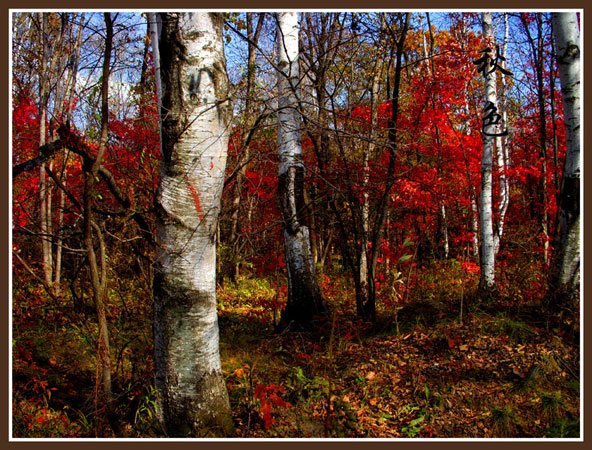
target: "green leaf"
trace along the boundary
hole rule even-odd
[[[425,416],[420,416],[420,417],[415,419],[410,422],[410,427],[414,427],[418,425],[419,424],[424,421]]]
[[[414,256],[410,254],[406,254],[406,255],[401,256],[398,261],[399,263],[403,263],[408,261]]]

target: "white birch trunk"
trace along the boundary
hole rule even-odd
[[[505,217],[509,204],[509,181],[506,174],[508,167],[508,151],[506,139],[501,136],[497,138],[497,162],[499,171],[500,195],[499,213],[496,233],[494,237],[494,255],[498,254],[505,223]],[[507,127],[506,97],[507,93],[507,82],[505,74],[501,71],[502,99],[501,111],[503,129]],[[507,46],[509,30],[508,23],[508,15],[504,13],[505,32],[503,49],[501,57],[505,58]],[[504,60],[501,67],[506,70],[506,64]]]
[[[561,197],[560,224],[560,247],[557,260],[558,264],[558,277],[559,287],[573,288],[579,285],[580,271],[580,37],[577,13],[553,13],[552,17],[562,95],[566,133],[567,150]]]
[[[447,218],[446,207],[443,201],[440,205],[440,210],[442,221],[443,221],[442,226],[442,237],[443,241],[444,259],[448,259],[449,255],[449,242],[447,222]]]
[[[149,13],[149,18],[148,16],[153,56],[153,60],[155,71],[155,80],[157,95],[158,108],[160,110],[162,103],[162,86],[160,68],[160,60],[159,43],[158,43],[160,32],[159,30],[161,25],[159,21],[159,15],[155,13]],[[160,139],[160,148],[161,160],[164,159],[162,145],[162,139]],[[162,136],[162,124],[160,121],[159,123],[160,131]]]
[[[375,68],[375,72],[372,81],[370,106],[371,104],[371,114],[370,133],[368,146],[363,150],[362,173],[362,179],[361,188],[362,188],[361,213],[360,260],[359,267],[360,285],[363,292],[367,291],[368,279],[368,245],[370,206],[368,187],[370,179],[370,173],[369,160],[376,147],[376,143],[377,135],[376,131],[378,122],[378,92],[380,77],[382,70],[382,64],[380,61]]]
[[[495,260],[493,227],[492,210],[492,170],[494,143],[495,138],[484,134],[483,139],[483,151],[481,171],[482,175],[481,186],[480,218],[481,224],[481,256],[480,260],[481,268],[481,284],[484,289],[489,290],[493,289],[495,285]],[[487,73],[485,85],[486,95],[486,100],[497,106],[496,85],[496,78],[495,71]],[[484,12],[482,16],[483,33],[485,38],[489,44],[493,44],[492,14],[488,12]],[[498,131],[496,125],[489,125],[483,130],[487,133],[494,133]]]
[[[318,287],[314,268],[308,227],[304,224],[302,216],[304,209],[304,188],[303,184],[304,166],[302,155],[299,112],[297,108],[296,87],[299,80],[298,58],[299,54],[299,32],[298,13],[294,12],[277,13],[278,25],[278,34],[276,44],[278,56],[278,71],[277,75],[278,93],[278,141],[279,163],[279,193],[282,210],[288,277],[288,299],[286,307],[282,314],[280,326],[288,326],[292,322],[298,325],[310,324],[315,315],[323,315],[327,309]]]
[[[223,19],[220,14],[202,13],[161,14],[162,32],[160,47],[162,86],[162,145],[164,158],[161,164],[161,176],[157,197],[157,238],[159,250],[154,279],[155,313],[155,355],[156,385],[160,393],[161,414],[168,434],[174,436],[228,435],[232,426],[228,396],[221,368],[216,300],[216,252],[215,239],[224,179],[231,113],[222,36]]]

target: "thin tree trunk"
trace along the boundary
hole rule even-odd
[[[48,30],[48,13],[41,13],[41,37],[42,47],[41,64],[39,74],[39,84],[40,88],[39,97],[39,146],[43,147],[46,143],[47,129],[46,131],[48,102],[49,96],[49,84],[48,61],[49,45],[47,36]],[[47,284],[51,286],[53,282],[52,271],[52,247],[50,226],[50,222],[48,214],[48,205],[50,197],[48,193],[48,184],[46,180],[45,163],[42,163],[39,168],[40,184],[40,224],[44,277]]]
[[[85,247],[87,254],[93,295],[99,327],[98,346],[98,356],[101,369],[101,375],[103,394],[106,404],[107,417],[112,428],[116,435],[122,434],[118,419],[115,416],[115,409],[111,378],[112,374],[109,335],[104,299],[106,282],[106,265],[105,248],[100,227],[94,223],[92,205],[93,189],[95,181],[98,177],[98,172],[107,149],[108,131],[108,118],[109,108],[108,104],[110,63],[113,33],[113,26],[110,13],[105,13],[106,33],[101,92],[101,128],[97,154],[90,171],[86,173],[83,197],[83,205],[84,221],[83,226]],[[99,263],[94,249],[93,228],[99,241],[101,274],[99,272]]]
[[[64,221],[64,217],[65,201],[66,195],[64,190],[60,188],[60,200],[58,218],[58,225],[59,233],[57,237],[56,246],[55,264],[54,277],[54,287],[57,293],[59,289],[59,285],[61,281],[62,252],[63,248],[63,241],[61,229],[62,229]],[[62,178],[62,182],[65,187],[67,184],[67,169],[64,169]]]
[[[231,226],[230,239],[234,258],[238,258],[240,242],[239,224],[242,192],[248,167],[246,163],[249,159],[250,155],[248,136],[252,134],[252,127],[255,126],[254,113],[255,78],[256,76],[256,50],[263,24],[265,13],[258,13],[259,19],[255,28],[253,26],[253,15],[247,12],[247,27],[248,49],[246,91],[245,108],[244,115],[245,119],[243,132],[241,138],[241,153],[237,161],[237,166],[241,167],[237,175],[235,183],[232,204]],[[233,275],[235,281],[240,273],[240,264],[235,261]]]
[[[365,308],[364,315],[374,321],[376,314],[376,283],[375,285],[378,253],[383,235],[386,218],[391,196],[391,192],[395,182],[395,163],[397,155],[398,145],[397,141],[398,135],[397,123],[399,110],[399,97],[402,67],[403,51],[410,21],[411,13],[405,13],[400,33],[396,42],[396,56],[395,77],[392,90],[391,107],[391,119],[389,125],[389,159],[385,185],[385,189],[380,199],[376,219],[373,226],[373,232],[370,240],[371,244],[371,256],[369,262],[369,267],[368,300]]]
[[[375,67],[372,81],[370,103],[371,110],[370,133],[368,146],[363,150],[362,171],[362,179],[361,188],[362,192],[361,205],[360,243],[359,248],[359,281],[360,287],[359,292],[361,298],[357,299],[357,307],[359,316],[363,314],[363,306],[367,303],[368,287],[369,281],[368,260],[369,253],[368,244],[369,234],[370,202],[368,188],[370,177],[370,169],[369,165],[370,155],[374,152],[376,145],[375,141],[377,133],[376,132],[378,121],[378,92],[380,77],[382,70],[382,63],[379,62]]]
[[[439,217],[440,225],[439,229],[442,240],[444,259],[448,259],[449,251],[448,226],[446,212],[446,206],[444,200],[439,201]],[[430,14],[426,13],[427,22],[430,38],[429,55],[425,41],[425,34],[423,34],[424,38],[424,54],[426,58],[426,64],[429,71],[430,65],[427,64],[428,57],[431,58],[431,67],[430,74],[433,81],[435,81],[436,73],[435,61],[433,57],[435,41],[431,25]],[[436,139],[436,143],[440,148],[440,132],[437,124],[434,124]],[[437,168],[438,178],[440,175],[441,155],[438,155]],[[432,107],[435,109],[436,102],[433,92],[431,96]]]
[[[536,43],[531,35],[528,23],[524,21],[524,26],[532,52],[533,66],[534,64],[537,87],[537,101],[539,117],[539,155],[542,163],[541,170],[541,178],[538,191],[542,210],[540,216],[541,231],[543,238],[544,259],[545,264],[549,264],[550,239],[549,230],[548,203],[547,176],[547,127],[545,106],[544,75],[544,52],[543,43],[542,14],[538,12],[536,16],[537,30],[537,39]]]
[[[65,101],[65,110],[60,116],[65,123],[70,123],[71,117],[73,112],[74,98],[76,90],[76,82],[78,70],[78,63],[80,56],[82,39],[82,35],[85,13],[82,13],[78,27],[75,43],[74,58],[72,59],[67,84],[67,89],[64,95]],[[66,193],[64,189],[60,189],[60,202],[58,218],[58,229],[60,230],[57,236],[55,260],[54,277],[55,289],[58,289],[61,281],[62,259],[63,247],[62,229],[64,221],[64,214]],[[66,152],[62,166],[62,186],[67,187],[67,164],[70,152]]]
[[[550,57],[549,64],[550,65],[549,72],[550,74],[549,78],[550,102],[552,125],[553,147],[554,176],[555,198],[557,211],[555,217],[552,218],[556,232],[558,228],[560,211],[561,191],[560,169],[558,151],[559,146],[558,141],[558,134],[557,117],[555,97],[556,90],[555,59]],[[555,56],[555,44],[553,39],[551,42],[551,54]]]
[[[161,24],[159,15],[155,13],[149,13],[148,18],[153,56],[153,60],[155,71],[155,80],[157,95],[158,109],[161,110],[162,106],[162,98],[163,94],[162,90],[161,61],[159,47],[159,40]],[[161,162],[164,158],[162,144],[162,121],[159,121],[160,148]]]
[[[509,179],[507,175],[508,163],[508,150],[506,138],[502,136],[497,136],[497,162],[499,173],[500,192],[499,194],[500,200],[497,225],[494,237],[494,256],[498,254],[504,229],[506,213],[509,205]],[[501,71],[502,100],[501,103],[502,128],[507,128],[507,117],[506,106],[507,84],[506,75]],[[507,46],[509,30],[508,23],[508,16],[504,12],[505,34],[502,55],[502,68],[506,69],[505,57]]]
[[[471,209],[470,223],[472,234],[472,255],[475,262],[479,265],[479,210],[475,188],[473,185],[469,161],[466,153],[462,139],[459,136],[459,141],[463,154],[467,179]],[[469,127],[467,122],[467,126],[463,127],[463,131],[467,136],[470,132]],[[465,104],[465,111],[468,117],[470,113],[468,101]]]

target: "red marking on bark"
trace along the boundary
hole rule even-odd
[[[213,159],[211,161],[210,170],[212,170],[214,168]]]
[[[198,216],[202,222],[204,221],[205,217],[203,210],[200,203],[199,195],[195,187],[188,182],[187,183],[188,187],[194,201],[196,211],[198,215]]]

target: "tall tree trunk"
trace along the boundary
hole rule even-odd
[[[153,61],[155,73],[155,80],[157,95],[158,108],[161,109],[162,105],[162,98],[163,94],[162,90],[161,61],[159,47],[159,39],[161,24],[159,15],[155,13],[149,13],[148,17],[150,34],[151,40]],[[161,161],[164,159],[162,144],[162,121],[159,121],[160,135],[160,149]]]
[[[371,110],[370,123],[370,132],[369,141],[367,147],[363,149],[362,162],[362,179],[361,185],[362,195],[360,208],[361,212],[359,256],[359,292],[357,296],[357,311],[358,315],[363,315],[364,306],[368,301],[367,294],[368,296],[369,273],[368,268],[369,252],[368,245],[369,235],[370,201],[368,187],[370,179],[370,168],[369,164],[370,158],[376,147],[375,140],[377,136],[376,132],[378,121],[378,93],[380,77],[382,70],[382,62],[378,62],[374,69],[371,88],[370,106]]]
[[[549,264],[550,241],[549,228],[547,176],[547,126],[545,101],[544,70],[544,50],[543,43],[542,14],[537,12],[537,25],[538,31],[537,48],[538,54],[536,62],[537,84],[537,95],[539,111],[540,131],[540,154],[542,167],[541,168],[541,182],[540,187],[542,199],[541,200],[543,210],[542,212],[541,225],[543,236],[544,260],[546,264]]]
[[[439,223],[439,232],[442,244],[444,259],[448,259],[449,252],[448,223],[446,211],[446,205],[444,199],[438,201],[439,213],[438,219]],[[426,64],[435,85],[436,77],[436,71],[434,55],[434,51],[435,41],[432,29],[430,17],[429,13],[426,12],[426,16],[430,39],[429,53],[425,40],[425,33],[422,33],[423,37],[424,53],[426,60]],[[441,144],[440,133],[437,123],[433,123],[433,127],[435,132],[437,146],[439,149]],[[438,177],[440,177],[442,156],[439,151],[437,162],[437,171]],[[436,105],[436,101],[434,93],[432,93],[431,98],[432,107],[435,109]],[[427,64],[428,58],[431,59],[431,66]]]
[[[495,286],[495,261],[492,206],[493,179],[492,174],[493,154],[495,137],[483,134],[483,150],[481,170],[481,192],[480,213],[481,235],[481,253],[480,257],[481,273],[481,279],[480,283],[482,288],[487,291],[492,291]],[[486,79],[485,84],[486,96],[486,100],[493,105],[497,105],[496,86],[496,72],[486,72]],[[483,34],[488,44],[492,45],[494,42],[492,23],[492,16],[490,12],[484,12],[482,15]],[[489,125],[485,127],[484,132],[492,134],[497,131],[495,125]]]
[[[53,264],[52,260],[51,219],[49,213],[49,206],[51,199],[48,188],[48,184],[46,180],[45,163],[42,163],[39,168],[40,184],[40,226],[42,247],[43,267],[44,275],[46,283],[50,286],[53,284],[52,269]],[[39,72],[39,146],[42,147],[46,144],[47,134],[46,123],[47,125],[47,114],[49,95],[49,64],[48,60],[49,50],[49,44],[47,35],[48,31],[48,13],[41,13],[41,41],[42,45],[41,64]]]
[[[64,92],[64,98],[63,109],[57,117],[66,124],[70,123],[74,105],[74,99],[76,91],[76,83],[80,56],[82,45],[82,33],[84,26],[84,21],[85,13],[83,12],[80,17],[74,47],[75,48],[73,57],[70,62],[69,73]],[[63,249],[63,236],[62,229],[64,222],[64,214],[66,194],[65,189],[60,189],[60,199],[58,219],[58,233],[56,239],[56,248],[54,262],[54,274],[53,272],[56,293],[60,289]],[[68,174],[67,165],[69,157],[69,152],[65,152],[62,167],[61,181],[65,188],[67,185],[67,178]]]
[[[555,216],[552,218],[554,225],[554,230],[558,229],[560,211],[561,195],[561,180],[559,175],[560,169],[558,150],[559,146],[558,141],[558,131],[557,118],[556,101],[555,97],[557,80],[555,67],[556,62],[554,57],[549,58],[549,75],[550,104],[552,125],[553,153],[554,170],[553,173],[555,193],[555,199],[557,208]],[[551,42],[551,54],[555,56],[555,44],[553,39]]]
[[[110,64],[113,34],[113,26],[110,13],[105,13],[106,32],[101,91],[101,127],[97,155],[93,162],[89,172],[85,174],[83,201],[84,222],[83,227],[85,248],[87,253],[94,302],[96,310],[99,330],[98,343],[98,356],[101,367],[101,375],[103,394],[106,404],[107,417],[112,428],[116,435],[121,434],[121,428],[114,412],[115,408],[112,390],[112,373],[109,334],[104,298],[107,278],[105,246],[100,227],[94,222],[92,205],[94,184],[98,176],[100,166],[107,150],[109,103],[109,84]],[[99,262],[94,247],[93,230],[99,241]]]
[[[559,250],[556,256],[556,266],[553,287],[558,290],[565,290],[575,296],[580,280],[580,157],[580,37],[577,13],[552,13],[553,27],[561,85],[567,148],[561,195],[560,230]]]
[[[391,192],[395,182],[395,164],[397,156],[398,146],[398,129],[397,125],[399,109],[399,98],[402,68],[403,51],[410,21],[411,13],[405,13],[404,19],[401,19],[401,25],[398,39],[393,39],[396,43],[396,52],[395,75],[392,91],[391,106],[391,116],[388,135],[389,145],[389,159],[385,184],[385,188],[380,199],[376,216],[372,229],[373,229],[370,240],[371,244],[371,251],[368,269],[368,299],[364,309],[364,315],[374,321],[376,316],[376,271],[378,255],[382,239],[390,201]]]
[[[247,12],[247,29],[248,49],[246,91],[243,132],[241,136],[241,153],[236,163],[240,168],[237,175],[234,187],[232,206],[230,241],[231,241],[233,257],[237,260],[241,242],[239,228],[241,203],[243,187],[246,179],[246,175],[250,153],[249,140],[253,133],[252,129],[255,125],[254,115],[255,115],[254,105],[256,66],[256,51],[263,24],[265,13],[259,13],[257,25],[253,28],[253,14]],[[240,265],[238,261],[234,262],[233,278],[236,280],[240,272]]]
[[[219,336],[216,303],[216,250],[215,241],[226,162],[232,108],[229,98],[229,87],[223,45],[223,15],[211,13],[172,13],[160,15],[162,27],[159,45],[163,92],[161,113],[163,157],[157,199],[157,238],[159,246],[154,276],[155,340],[155,367],[160,413],[169,436],[187,436],[230,435],[233,428],[227,390],[222,373],[219,349]]]
[[[508,149],[507,142],[504,136],[496,136],[497,144],[497,162],[499,173],[499,181],[500,185],[499,192],[499,207],[496,231],[494,237],[494,257],[498,254],[504,229],[506,213],[509,205],[509,179],[507,175],[508,163]],[[501,112],[502,119],[501,121],[503,129],[507,127],[506,97],[507,93],[507,83],[505,74],[501,71],[500,78],[501,76],[502,101],[500,102],[502,113]],[[505,32],[503,49],[502,54],[502,69],[506,68],[505,60],[509,31],[507,13],[504,13]]]
[[[471,209],[470,212],[470,222],[472,235],[471,252],[474,261],[479,264],[479,209],[477,199],[477,194],[474,186],[472,180],[470,165],[468,158],[462,139],[459,136],[459,141],[463,154],[467,179]],[[463,129],[464,134],[469,135],[470,133],[469,127],[467,121],[467,125]],[[465,111],[468,117],[470,113],[468,101],[465,104]]]
[[[540,196],[540,201],[542,209],[540,217],[541,230],[543,237],[544,260],[547,265],[549,262],[549,250],[550,245],[549,232],[548,202],[547,181],[547,127],[545,106],[544,75],[544,52],[543,43],[542,14],[538,12],[536,16],[537,32],[536,42],[532,36],[527,22],[524,20],[524,26],[532,52],[533,63],[535,70],[537,89],[537,103],[539,115],[539,155],[542,163],[541,170],[541,178],[538,192]]]
[[[296,87],[299,81],[299,32],[298,13],[292,12],[277,13],[278,31],[276,46],[278,53],[278,108],[279,194],[283,220],[287,270],[288,276],[288,298],[286,308],[282,313],[280,327],[289,326],[291,322],[300,326],[311,324],[315,315],[320,316],[327,314],[327,307],[319,288],[312,259],[309,230],[304,221],[304,164],[302,154],[300,127],[300,116],[297,107]]]

